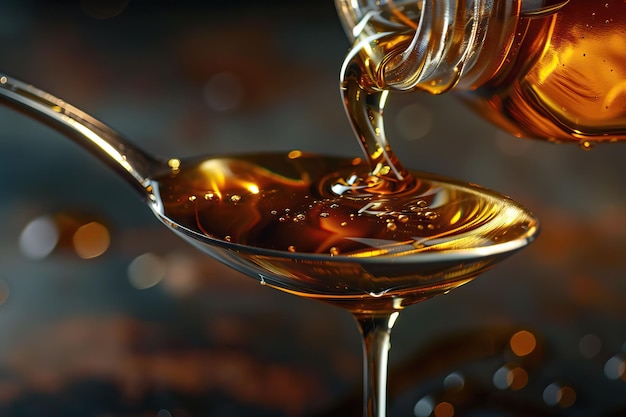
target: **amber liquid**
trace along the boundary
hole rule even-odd
[[[531,19],[521,19],[517,32],[517,37],[500,73],[491,81],[475,90],[463,94],[463,98],[483,116],[517,136],[535,138],[556,142],[578,142],[584,147],[590,147],[595,142],[626,140],[626,3],[622,0],[572,0],[553,16]]]
[[[409,192],[365,197],[335,194],[331,188],[338,180],[368,174],[370,166],[359,159],[346,159],[308,155],[295,151],[289,154],[269,154],[207,159],[183,163],[155,180],[153,185],[158,202],[156,206],[161,215],[175,221],[179,230],[206,238],[210,243],[237,248],[236,257],[252,263],[264,272],[259,275],[261,282],[299,295],[322,300],[359,312],[398,309],[463,284],[490,267],[504,255],[476,256],[476,252],[493,246],[527,239],[537,227],[535,219],[513,202],[498,194],[465,184],[422,173],[413,173],[413,178],[418,178]]]

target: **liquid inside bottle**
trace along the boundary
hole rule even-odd
[[[516,136],[542,139],[554,142],[575,142],[584,147],[597,142],[626,140],[626,55],[626,2],[619,0],[571,0],[556,13],[542,18],[529,17],[520,19],[513,43],[500,72],[486,83],[474,89],[461,92],[461,97],[482,115]]]
[[[559,142],[579,143],[587,146],[595,142],[626,140],[626,54],[626,3],[620,0],[498,0],[491,2],[452,0],[409,2],[385,2],[336,0],[337,8],[350,35],[355,39],[354,54],[362,55],[369,82],[378,90],[423,91],[435,94],[453,91],[482,116],[516,136]]]

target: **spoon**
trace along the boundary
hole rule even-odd
[[[138,192],[161,222],[178,235],[218,260],[270,286],[299,295],[317,299],[355,311],[394,311],[465,283],[533,240],[538,230],[538,222],[530,213],[509,198],[483,188],[431,174],[416,173],[419,186],[413,190],[406,212],[385,212],[386,198],[364,200],[341,198],[326,191],[330,182],[349,177],[356,170],[369,171],[358,158],[350,159],[313,155],[295,151],[284,154],[264,154],[165,160],[152,156],[131,143],[107,125],[55,96],[14,78],[0,74],[0,101],[58,130],[110,167]],[[380,224],[392,230],[410,217],[411,235],[393,240],[381,237]],[[421,207],[426,199],[436,206],[438,215]],[[289,212],[298,204],[309,212]],[[275,206],[263,209],[268,201]]]
[[[112,168],[140,193],[159,220],[178,235],[221,262],[256,279],[261,283],[293,294],[326,302],[350,311],[357,321],[362,338],[364,355],[364,416],[385,416],[387,361],[391,328],[403,308],[455,288],[471,280],[532,241],[538,232],[538,222],[532,214],[506,196],[473,185],[430,174],[413,172],[411,186],[397,193],[362,196],[338,195],[332,191],[334,186],[350,187],[362,175],[372,171],[360,158],[349,159],[305,154],[297,150],[284,154],[266,154],[162,160],[151,156],[130,143],[108,126],[48,93],[5,75],[0,75],[0,101],[58,129]]]

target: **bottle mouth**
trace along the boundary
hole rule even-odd
[[[399,91],[425,90],[432,94],[439,94],[454,88],[462,77],[469,79],[472,86],[486,74],[491,74],[502,64],[498,60],[511,45],[517,20],[521,17],[536,18],[554,14],[571,0],[427,0],[415,1],[335,0],[338,12],[348,36],[354,41],[353,54],[362,52],[367,58],[378,88]],[[464,76],[472,71],[470,78]]]

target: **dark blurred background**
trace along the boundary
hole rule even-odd
[[[130,188],[80,148],[58,134],[5,107],[0,107],[0,416],[128,417],[247,416],[360,416],[361,355],[358,332],[347,312],[273,291],[218,264],[181,242],[160,224]],[[391,96],[386,121],[392,143],[407,166],[469,180],[508,194],[533,210],[542,220],[542,235],[533,245],[467,286],[404,311],[391,338],[390,416],[626,416],[626,194],[623,144],[597,146],[592,151],[517,139],[495,129],[464,108],[450,95],[437,97],[409,94]],[[101,119],[144,148],[164,157],[230,152],[299,149],[345,155],[358,155],[359,149],[345,118],[338,91],[338,70],[349,46],[331,1],[69,1],[3,0],[0,4],[1,71],[33,83]]]

